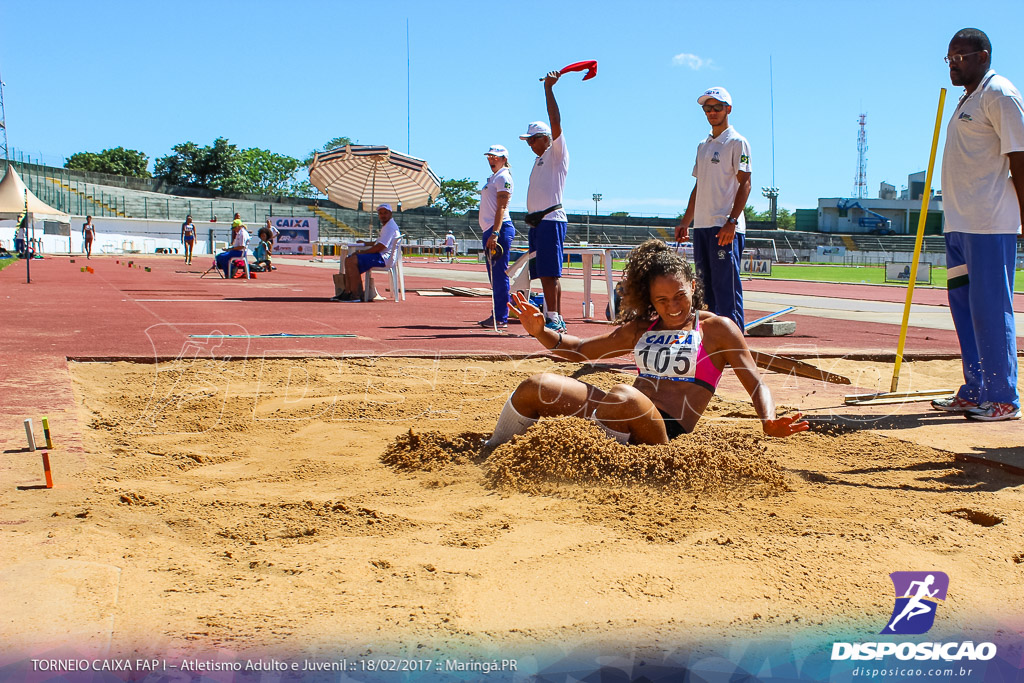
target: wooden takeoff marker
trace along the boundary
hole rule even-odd
[[[829,383],[850,385],[852,380],[844,376],[824,371],[811,364],[794,359],[752,350],[750,352],[757,366],[763,369],[783,374],[791,374],[806,378],[815,379]]]
[[[44,432],[44,436],[47,449],[53,449],[53,443],[52,443],[50,430],[49,428],[48,417],[42,417],[42,423]]]
[[[53,488],[53,483],[51,467],[48,453],[44,451],[42,454],[42,460],[44,471],[46,486],[46,488],[51,489]]]

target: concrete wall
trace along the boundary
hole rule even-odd
[[[157,248],[168,249],[170,253],[184,253],[180,237],[181,221],[169,220],[102,217],[93,217],[97,232],[93,247],[93,253],[156,253]],[[82,227],[85,221],[85,216],[72,216],[70,236],[45,234],[42,220],[35,221],[34,230],[30,229],[30,235],[42,240],[42,253],[61,254],[85,252]],[[194,254],[209,254],[211,233],[215,241],[230,242],[230,223],[214,223],[196,221],[197,239]],[[16,228],[14,220],[0,221],[0,243],[12,250]]]

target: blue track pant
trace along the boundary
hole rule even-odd
[[[1015,268],[1016,236],[1009,234],[975,234],[952,232],[945,234],[947,259],[948,299],[961,350],[964,381],[957,394],[961,398],[978,403],[987,401],[1012,404],[1019,409],[1019,397],[1017,393],[1017,356],[1015,322],[1012,305]]]
[[[740,278],[740,265],[745,239],[743,234],[737,232],[731,246],[718,246],[717,238],[720,227],[694,229],[691,231],[694,251],[694,260],[697,273],[703,284],[705,301],[709,310],[717,315],[732,318],[742,332],[744,328],[743,297]]]
[[[492,286],[493,310],[494,319],[498,323],[507,323],[509,314],[508,307],[510,300],[510,280],[506,272],[509,266],[510,250],[515,233],[514,224],[510,221],[505,221],[502,226],[498,242],[502,249],[499,255],[488,260],[487,265]],[[482,239],[485,251],[488,242],[494,231],[492,227],[484,232]]]

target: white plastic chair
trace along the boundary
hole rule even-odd
[[[529,261],[537,256],[535,251],[530,251],[523,254],[505,270],[510,279],[510,292],[522,291],[528,300],[532,294],[531,287],[532,282],[529,271]],[[543,310],[545,317],[548,312],[547,301],[544,301]]]
[[[375,291],[373,287],[372,273],[375,271],[388,272],[390,277],[390,287],[395,302],[399,302],[399,295],[403,302],[406,298],[402,252],[402,235],[397,235],[392,241],[390,247],[390,256],[383,267],[374,267],[364,271],[364,301],[370,301],[371,292]]]

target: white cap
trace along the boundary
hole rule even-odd
[[[727,105],[732,105],[732,100],[731,96],[727,90],[721,87],[713,87],[706,90],[697,100],[698,105],[702,105],[709,99],[715,99]]]
[[[378,212],[381,209],[385,209],[390,212],[392,211],[392,208],[390,204],[386,203],[381,203],[377,208]]]
[[[537,121],[529,124],[527,134],[519,136],[521,140],[526,140],[536,135],[542,134],[551,137],[551,129],[544,121]]]
[[[508,158],[508,152],[506,148],[502,145],[492,145],[484,155],[502,157]]]

